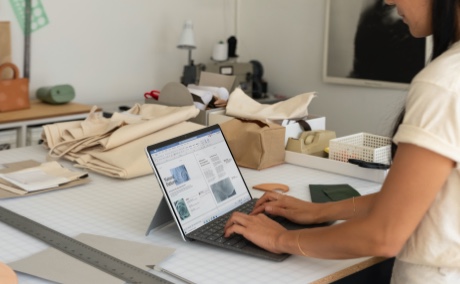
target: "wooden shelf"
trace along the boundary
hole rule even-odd
[[[34,145],[27,142],[27,130],[31,128],[46,124],[54,123],[73,120],[82,120],[86,118],[93,106],[71,102],[66,104],[58,105],[53,105],[44,103],[38,100],[32,100],[30,103],[30,108],[22,110],[7,112],[0,112],[0,131],[5,130],[16,130],[16,138],[17,144],[12,146],[20,147]],[[100,112],[102,108],[98,108],[97,111]]]
[[[76,103],[71,102],[66,104],[58,105],[54,105],[43,103],[38,100],[32,100],[30,103],[30,108],[21,110],[0,113],[0,123],[8,123],[22,121],[41,119],[57,117],[65,115],[86,114],[90,112],[92,106]]]

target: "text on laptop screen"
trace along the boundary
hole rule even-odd
[[[177,218],[185,234],[222,215],[239,205],[252,199],[220,129],[213,129],[208,132],[176,142],[154,150],[149,151],[159,180],[162,184],[165,192],[168,196]]]

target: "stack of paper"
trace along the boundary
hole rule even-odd
[[[0,188],[17,194],[23,195],[32,192],[50,189],[57,188],[77,180],[87,177],[88,173],[80,171],[72,171],[63,167],[55,161],[39,164],[38,166],[25,168],[14,171],[4,173],[0,173]]]

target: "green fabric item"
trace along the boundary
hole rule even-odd
[[[311,196],[312,202],[321,203],[333,201],[337,201],[354,197],[360,196],[359,192],[354,189],[354,188],[347,184],[322,184],[324,185],[316,184],[311,184],[309,185]]]

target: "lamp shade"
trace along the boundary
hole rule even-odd
[[[185,21],[183,29],[178,46],[177,47],[181,49],[192,49],[196,48],[194,34],[193,29],[193,25],[192,21],[188,20],[186,21]]]

